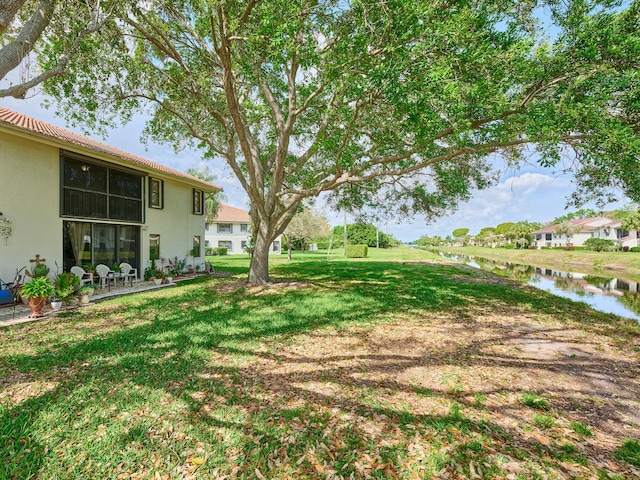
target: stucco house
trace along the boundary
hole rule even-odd
[[[592,238],[599,238],[612,240],[623,247],[639,246],[636,230],[627,231],[622,228],[620,220],[614,220],[604,217],[590,217],[592,218],[579,219],[568,221],[574,232],[568,236],[564,233],[560,234],[556,233],[556,229],[557,225],[550,225],[538,230],[534,231],[535,237],[535,244],[538,248],[543,247],[550,247],[571,245],[576,246],[582,246],[587,239]]]
[[[219,247],[227,247],[227,254],[247,254],[246,246],[250,244],[251,226],[251,219],[248,211],[225,204],[220,204],[217,215],[207,219],[205,238],[205,245],[212,248]],[[272,244],[270,250],[270,254],[280,254],[282,246],[281,235]]]
[[[200,180],[184,173],[10,110],[0,107],[0,217],[10,229],[0,239],[0,277],[6,281],[12,279],[17,269],[29,265],[29,260],[37,254],[46,259],[50,268],[55,271],[55,264],[68,271],[72,266],[89,263],[111,265],[127,261],[141,274],[155,256],[186,258],[192,265],[204,265],[204,244],[205,228],[204,193],[222,190],[218,186]]]

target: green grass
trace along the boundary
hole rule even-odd
[[[536,425],[541,428],[551,428],[555,426],[556,422],[554,418],[548,415],[541,414],[538,414],[534,415],[533,420]]]
[[[545,399],[534,393],[524,392],[519,399],[521,403],[532,408],[545,410],[549,407],[548,403]]]
[[[587,437],[592,437],[593,435],[591,429],[587,426],[580,422],[574,422],[570,424],[573,431],[582,436]]]
[[[438,264],[435,255],[411,250],[371,251],[368,259],[354,260],[319,252],[272,259],[272,275],[276,281],[292,282],[293,287],[255,288],[238,282],[247,274],[248,257],[210,257],[217,270],[231,272],[232,278],[199,277],[174,288],[120,298],[42,322],[0,329],[0,479],[53,478],[57,479],[112,478],[178,478],[257,477],[256,470],[266,478],[364,478],[430,478],[446,467],[454,477],[481,472],[482,478],[505,477],[500,454],[522,459],[526,478],[550,476],[562,469],[543,460],[538,444],[501,420],[508,396],[477,392],[479,379],[462,378],[468,365],[482,367],[482,345],[449,346],[427,356],[419,343],[401,355],[378,351],[368,334],[388,324],[429,326],[438,321],[465,336],[484,315],[538,317],[604,335],[616,331],[621,339],[640,333],[629,321],[589,310],[586,306],[509,284],[485,282],[467,269]],[[426,367],[414,358],[434,368],[452,369],[424,384],[399,375],[412,367]],[[552,458],[583,458],[580,453],[547,446]]]
[[[634,439],[630,439],[625,441],[621,447],[617,450],[615,454],[616,458],[617,458],[635,466],[640,467],[640,441]]]

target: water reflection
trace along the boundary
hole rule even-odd
[[[451,254],[440,252],[442,257],[456,261],[500,275],[507,276],[557,295],[577,301],[583,301],[595,309],[601,311],[640,320],[640,298],[638,282],[630,281],[617,278],[609,278],[552,269],[546,269],[532,266],[492,260],[475,256],[471,257],[461,254]]]

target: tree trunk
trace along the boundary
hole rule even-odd
[[[264,284],[269,283],[268,263],[269,259],[270,243],[271,243],[258,228],[256,232],[253,254],[251,258],[248,281],[252,283],[257,283]]]
[[[288,251],[288,260],[292,260],[292,244],[290,240],[287,241]]]

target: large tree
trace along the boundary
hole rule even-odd
[[[286,228],[285,233],[288,251],[288,259],[291,260],[292,241],[298,241],[303,253],[307,243],[311,238],[326,237],[330,236],[332,230],[326,215],[321,211],[312,207],[306,207],[300,212],[296,214]]]
[[[9,97],[24,98],[30,89],[51,78],[65,74],[70,61],[83,50],[91,35],[99,30],[109,19],[115,1],[85,0],[58,1],[54,0],[7,0],[0,2],[0,81],[6,78],[11,72],[15,72],[13,80],[10,84],[0,90],[0,97]],[[35,56],[39,56],[39,66],[35,61]]]
[[[494,167],[498,155],[517,165],[534,144],[539,164],[572,168],[578,187],[573,200],[605,199],[615,185],[634,200],[640,196],[639,152],[640,78],[639,3],[568,1],[508,1],[340,0],[190,0],[176,1],[148,0],[117,11],[118,21],[101,30],[101,39],[83,50],[85,63],[78,63],[48,91],[63,101],[69,120],[89,123],[110,122],[109,111],[128,117],[140,109],[152,115],[146,133],[153,139],[171,142],[179,149],[187,143],[199,145],[209,157],[224,159],[249,197],[256,232],[249,281],[268,282],[268,246],[284,230],[304,200],[331,191],[338,205],[376,205],[408,214],[423,213],[432,219],[453,209],[476,189],[492,185],[497,177]],[[541,23],[532,12],[551,12]],[[543,23],[553,27],[553,36],[542,30]]]

